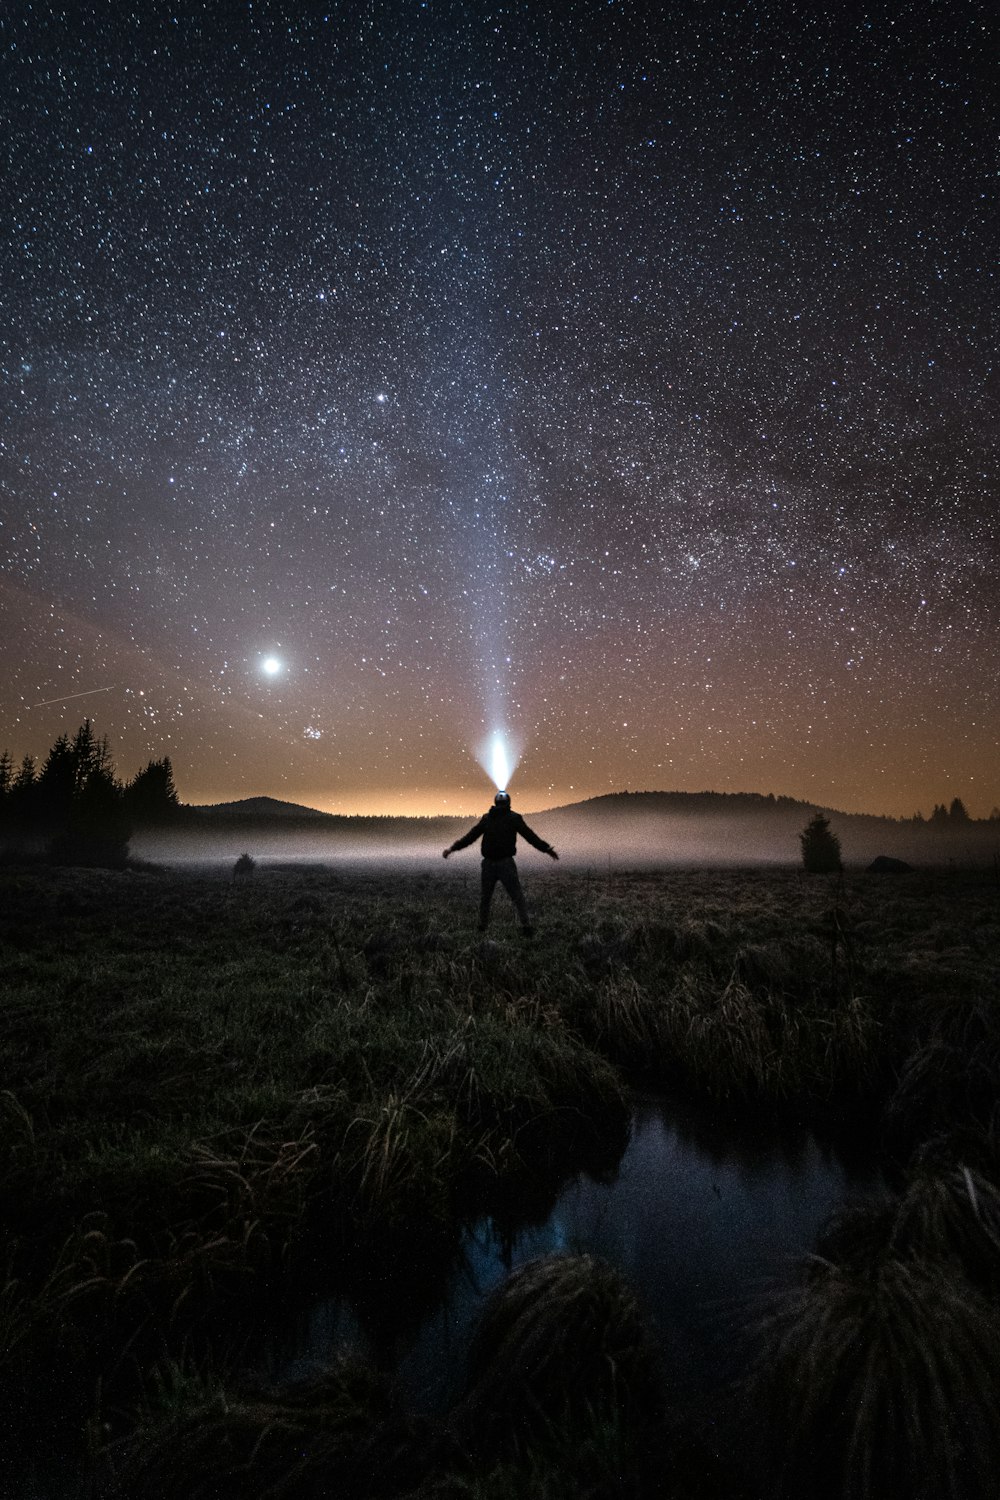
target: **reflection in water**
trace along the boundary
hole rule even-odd
[[[486,1296],[517,1266],[539,1255],[590,1252],[617,1266],[635,1288],[659,1337],[665,1377],[677,1395],[689,1399],[708,1394],[738,1372],[745,1360],[743,1333],[762,1297],[789,1276],[793,1262],[812,1248],[818,1229],[832,1211],[846,1202],[883,1191],[882,1176],[869,1162],[853,1161],[806,1130],[769,1130],[699,1113],[685,1114],[656,1100],[640,1100],[635,1106],[631,1138],[614,1177],[602,1183],[582,1174],[567,1184],[544,1223],[502,1225],[484,1218],[467,1231],[442,1302],[404,1343],[399,1339],[389,1359],[408,1403],[420,1410],[439,1408],[458,1392],[469,1340]],[[386,1341],[361,1325],[342,1299],[332,1299],[315,1307],[298,1334],[296,1350],[277,1372],[284,1380],[311,1372],[345,1344],[386,1358]]]

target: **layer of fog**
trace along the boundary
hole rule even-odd
[[[563,866],[596,868],[793,866],[800,864],[799,834],[805,824],[801,809],[680,815],[646,811],[636,808],[593,813],[570,808],[530,815],[530,827],[557,849]],[[132,857],[156,863],[210,863],[230,866],[244,852],[258,862],[309,862],[325,864],[400,864],[444,867],[441,850],[470,827],[470,821],[433,820],[423,827],[418,820],[388,820],[381,826],[349,827],[284,826],[274,822],[136,832],[131,842]],[[862,867],[882,853],[918,864],[990,864],[1000,840],[997,829],[980,823],[961,830],[942,830],[879,819],[833,815],[831,823],[840,840],[845,865]],[[548,859],[522,840],[518,849],[521,868],[551,867]],[[474,845],[451,856],[447,869],[477,867],[480,851]]]

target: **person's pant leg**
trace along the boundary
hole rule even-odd
[[[485,928],[488,922],[493,892],[497,881],[501,877],[498,868],[499,862],[483,858],[481,866],[481,896],[479,918],[479,924],[481,928]]]
[[[515,860],[511,857],[498,862],[497,877],[501,882],[515,907],[522,926],[526,928],[530,925],[530,919],[520,883]]]

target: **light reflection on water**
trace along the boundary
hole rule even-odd
[[[796,1260],[812,1249],[820,1225],[841,1204],[883,1192],[882,1174],[869,1162],[853,1160],[804,1129],[764,1130],[701,1114],[684,1114],[650,1099],[635,1106],[630,1140],[613,1180],[600,1183],[583,1174],[567,1182],[545,1222],[503,1228],[487,1217],[468,1229],[442,1301],[396,1352],[393,1369],[407,1403],[417,1410],[439,1409],[459,1391],[467,1346],[485,1299],[514,1268],[540,1255],[589,1252],[616,1265],[637,1292],[656,1332],[669,1385],[686,1399],[707,1395],[739,1371],[746,1358],[743,1334],[769,1292],[789,1279]],[[331,1299],[316,1305],[297,1332],[296,1346],[275,1372],[281,1380],[314,1372],[344,1346],[373,1354],[359,1321],[344,1299]]]

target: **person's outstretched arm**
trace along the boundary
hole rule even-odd
[[[473,828],[443,851],[443,856],[446,860],[451,853],[458,851],[474,842],[484,832],[485,818],[479,821]]]
[[[518,819],[518,832],[532,845],[540,851],[547,854],[554,859],[558,859],[558,854],[550,844],[540,838],[526,823],[520,815],[516,815]]]

